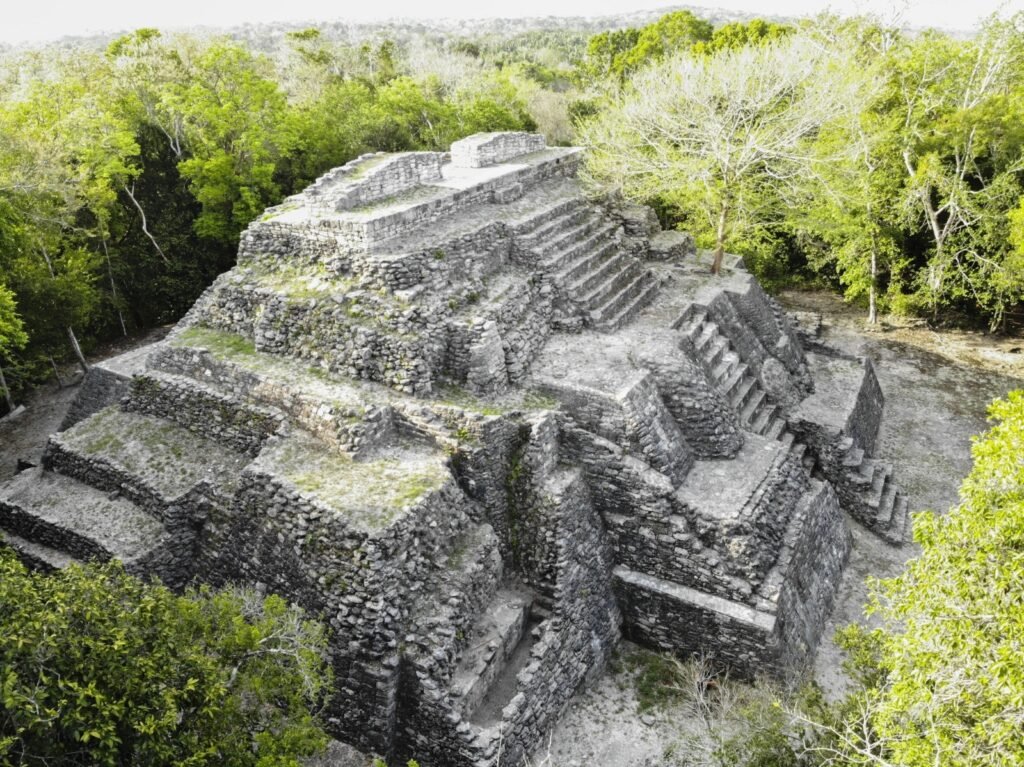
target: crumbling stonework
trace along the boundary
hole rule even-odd
[[[327,716],[335,736],[398,763],[413,757],[425,765],[516,766],[554,722],[579,686],[600,673],[621,635],[680,654],[707,651],[739,674],[790,674],[814,652],[850,547],[846,513],[899,543],[907,508],[873,449],[883,401],[869,363],[806,354],[793,327],[736,260],[712,278],[687,236],[659,232],[655,217],[643,207],[589,201],[574,178],[581,150],[549,147],[531,134],[482,134],[456,143],[451,152],[364,156],[332,172],[253,223],[241,238],[238,265],[211,286],[167,339],[136,358],[97,372],[64,431],[51,437],[43,466],[0,489],[0,533],[35,567],[61,567],[74,560],[121,558],[134,573],[155,574],[169,583],[244,581],[297,602],[329,623],[338,691]]]

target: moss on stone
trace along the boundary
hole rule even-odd
[[[240,335],[216,329],[199,326],[193,326],[183,331],[172,343],[177,346],[188,346],[205,348],[217,356],[227,358],[252,357],[256,355],[255,345],[252,340]]]
[[[397,519],[401,511],[411,506],[429,492],[439,489],[449,476],[441,453],[404,450],[366,461],[356,460],[349,455],[328,449],[309,437],[293,436],[280,443],[261,459],[271,471],[301,491],[315,496],[318,501],[342,514],[356,527],[372,530],[384,528]]]

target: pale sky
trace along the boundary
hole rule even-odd
[[[215,0],[9,0],[0,18],[0,43],[37,42],[65,36],[136,29],[143,26],[170,29],[199,25],[227,27],[250,22],[296,21],[369,21],[393,18],[418,19],[448,17],[467,18],[556,15],[599,15],[656,8],[676,4],[668,0],[512,0],[508,2],[487,2],[460,0],[293,0],[245,0],[241,3]],[[751,13],[801,16],[828,9],[842,14],[871,13],[888,21],[903,8],[902,18],[905,24],[918,27],[929,26],[963,30],[973,29],[979,19],[997,11],[1007,14],[1024,9],[1024,0],[706,0],[689,0],[689,4]]]

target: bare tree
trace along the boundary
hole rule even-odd
[[[805,35],[795,35],[771,44],[724,51],[710,58],[683,54],[639,72],[614,105],[582,128],[581,139],[589,146],[588,177],[606,187],[617,187],[630,197],[644,199],[659,195],[686,196],[706,215],[716,244],[712,272],[719,272],[726,242],[734,226],[749,221],[764,198],[765,186],[784,185],[799,176],[812,160],[805,145],[821,126],[858,108],[860,82],[843,66],[845,51]]]

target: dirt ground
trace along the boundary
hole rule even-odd
[[[15,474],[18,460],[25,460],[35,465],[39,463],[49,435],[58,429],[77,392],[83,376],[77,366],[69,366],[61,371],[63,387],[51,380],[40,386],[20,403],[26,409],[20,414],[0,419],[0,482],[8,479]],[[89,362],[96,362],[161,339],[168,332],[169,327],[155,329],[142,334],[127,337],[106,345],[90,356]]]
[[[1024,385],[1024,339],[995,337],[969,332],[935,332],[917,324],[887,320],[872,330],[865,327],[862,313],[824,292],[784,294],[781,299],[788,310],[822,314],[821,339],[848,352],[872,357],[887,402],[877,454],[893,464],[899,485],[909,494],[912,510],[946,510],[957,501],[957,488],[970,467],[970,437],[986,429],[986,409],[989,401]],[[692,727],[683,709],[659,709],[640,715],[633,674],[623,663],[620,670],[604,675],[572,702],[558,726],[532,756],[532,767],[651,767],[669,764],[673,752],[685,762],[685,740]],[[892,548],[854,525],[855,546],[814,669],[816,679],[829,694],[839,694],[844,681],[838,669],[841,655],[830,639],[835,628],[863,618],[862,608],[867,598],[866,577],[896,575],[915,547]],[[77,389],[43,386],[26,403],[27,411],[19,418],[0,423],[0,481],[12,475],[18,458],[39,460],[47,435],[57,428]],[[628,654],[634,650],[625,642],[619,653]],[[330,764],[346,763],[332,756]]]

